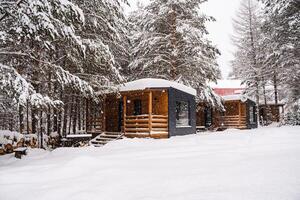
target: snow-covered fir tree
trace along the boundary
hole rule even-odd
[[[300,2],[297,0],[291,0],[287,1],[283,0],[260,0],[264,3],[265,19],[263,29],[267,46],[267,51],[266,64],[268,68],[272,73],[274,82],[274,87],[281,86],[287,91],[287,99],[290,105],[294,104],[295,102],[299,102],[300,96],[300,30]]]
[[[246,83],[247,87],[246,91],[247,95],[256,97],[256,104],[259,105],[261,88],[263,88],[265,84],[264,75],[264,71],[261,54],[262,53],[261,38],[261,25],[262,25],[260,9],[258,2],[255,0],[243,0],[240,5],[236,18],[233,20],[235,33],[232,38],[236,48],[234,55],[234,59],[232,62],[232,72],[231,76],[242,80]],[[259,113],[259,109],[257,105],[257,113]]]
[[[131,39],[133,45],[132,56],[132,61],[129,66],[132,73],[131,79],[146,77],[155,77],[178,81],[196,88],[198,93],[198,100],[206,101],[215,104],[217,98],[207,84],[209,82],[214,81],[221,76],[216,60],[218,52],[217,48],[205,37],[208,33],[205,26],[205,22],[209,20],[213,20],[213,18],[200,13],[202,0],[151,0],[148,6],[142,6],[135,12],[131,13],[130,20],[134,29]]]
[[[41,119],[40,125],[47,114],[47,128],[48,132],[59,123],[62,127],[61,121],[68,118],[72,122],[75,132],[76,120],[75,112],[85,112],[84,109],[74,110],[83,106],[84,98],[90,98],[97,100],[100,95],[112,88],[113,84],[123,80],[119,70],[128,64],[128,56],[126,38],[126,29],[127,25],[119,1],[102,1],[38,0],[33,1],[25,0],[0,0],[0,70],[3,77],[0,87],[3,93],[10,94],[16,103],[14,107],[19,109],[22,116],[26,105],[26,111],[32,121],[32,133],[36,132],[37,119]],[[19,84],[20,80],[27,85],[27,89]],[[64,112],[58,111],[65,102]],[[66,124],[62,125],[65,130]]]

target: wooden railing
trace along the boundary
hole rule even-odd
[[[168,133],[168,116],[164,115],[151,115],[145,114],[147,115],[127,116],[126,115],[124,126],[125,134],[132,133],[146,135],[150,135],[153,133]]]

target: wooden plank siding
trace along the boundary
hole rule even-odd
[[[138,91],[122,93],[123,96],[126,96],[127,100],[126,107],[126,115],[124,115],[124,133],[126,137],[141,137],[164,138],[168,138],[168,95],[167,91],[163,90],[145,90],[143,91]],[[134,115],[134,104],[132,103],[136,100],[141,100],[141,107],[142,112],[141,115]]]
[[[224,103],[224,107],[226,111],[224,112],[214,109],[212,111],[212,126],[207,128],[215,129],[220,128],[229,128],[246,129],[247,127],[247,107],[246,103],[236,100],[238,101],[227,101]],[[199,105],[198,103],[197,114],[197,126],[205,126],[205,109],[208,105],[201,103]]]

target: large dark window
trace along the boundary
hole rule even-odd
[[[205,112],[205,127],[211,127],[212,125],[212,109],[209,107],[205,107],[204,114]]]
[[[132,114],[137,115],[141,115],[142,113],[142,104],[140,99],[136,99],[135,101],[134,99],[134,113]]]
[[[176,101],[176,127],[179,127],[190,126],[190,120],[189,107],[189,103],[184,101]]]
[[[255,122],[255,107],[251,106],[249,108],[249,118],[250,124],[254,124]]]

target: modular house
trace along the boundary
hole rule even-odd
[[[212,89],[213,87],[214,92],[222,97],[225,110],[223,111],[211,107],[204,103],[198,104],[197,113],[197,127],[206,128],[220,128],[222,129],[227,128],[248,129],[257,127],[256,105],[254,101],[242,95],[243,90],[244,91],[245,87],[240,80],[219,80],[217,84],[211,84]]]
[[[241,95],[228,95],[222,97],[223,99],[224,111],[217,110],[209,106],[205,106],[204,104],[200,104],[197,113],[197,127],[214,128],[219,128],[224,129],[229,128],[244,129],[248,129],[257,128],[257,124],[256,105],[254,101]]]
[[[168,138],[172,136],[191,134],[196,133],[196,116],[195,114],[196,106],[195,102],[196,90],[194,89],[179,83],[160,79],[147,78],[134,81],[123,84],[119,86],[120,94],[111,94],[107,95],[104,105],[102,121],[101,132],[114,133],[122,133],[126,137],[140,137],[163,138]]]

